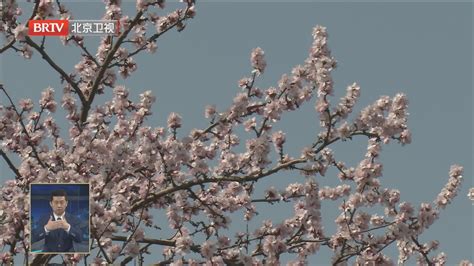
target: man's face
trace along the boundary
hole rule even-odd
[[[51,200],[50,203],[51,208],[52,206],[53,212],[57,215],[61,215],[64,213],[68,203],[65,196],[53,196],[52,202]]]

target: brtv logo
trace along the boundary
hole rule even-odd
[[[28,35],[33,36],[67,36],[69,31],[69,24],[67,20],[30,20],[28,27]]]

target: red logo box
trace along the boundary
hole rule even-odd
[[[67,36],[69,31],[69,20],[30,20],[28,26],[28,35],[31,36]]]

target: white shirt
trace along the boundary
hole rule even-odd
[[[61,216],[56,215],[53,211],[53,213],[55,221],[58,221],[58,218],[61,218],[61,220],[64,220],[65,214],[64,212]],[[69,225],[67,230],[65,231],[68,233],[69,233],[71,226]],[[46,229],[46,227],[44,227],[45,232],[48,233],[49,233],[49,230]]]

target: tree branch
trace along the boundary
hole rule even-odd
[[[17,116],[18,116],[18,120],[27,138],[27,142],[28,144],[32,149],[33,155],[41,166],[44,168],[46,168],[50,169],[50,166],[44,163],[40,158],[35,146],[30,142],[31,138],[25,125],[22,118],[22,114],[18,112],[18,111],[13,101],[10,96],[5,89],[1,83],[0,86],[0,90],[4,92],[8,99]]]
[[[96,78],[93,83],[91,90],[91,93],[87,100],[83,102],[80,121],[83,125],[87,119],[88,113],[91,107],[91,106],[103,77],[109,65],[114,57],[116,52],[119,48],[127,36],[134,26],[138,23],[140,19],[143,14],[143,11],[139,11],[133,20],[130,24],[129,28],[122,33],[118,38],[117,41],[112,48],[108,53],[106,58],[100,69]]]
[[[1,48],[0,49],[0,54],[1,54],[5,51],[12,47],[13,47],[14,43],[15,43],[15,39],[12,40],[4,46]]]
[[[21,175],[18,170],[13,163],[9,158],[5,152],[1,149],[0,150],[0,154],[6,162],[9,167],[15,174],[18,178],[22,176]]]
[[[39,5],[40,1],[35,1],[35,5],[32,13],[30,17],[26,23],[26,25],[30,24],[28,22],[33,19],[36,15]],[[0,54],[1,54],[5,51],[12,47],[16,41],[14,37],[9,43],[4,46],[5,47],[0,48]]]
[[[64,70],[56,64],[54,60],[52,60],[50,56],[46,53],[44,49],[43,49],[34,42],[30,37],[26,36],[25,39],[27,44],[34,48],[41,54],[43,59],[45,59],[48,64],[60,74],[62,78],[68,82],[76,93],[77,93],[80,99],[83,104],[87,101],[83,93],[78,86]]]
[[[143,238],[145,239],[135,241],[138,243],[154,244],[158,245],[174,247],[175,245],[175,241],[169,240],[155,239],[147,238]],[[111,240],[116,241],[127,241],[127,236],[120,236],[114,235],[110,237]]]

